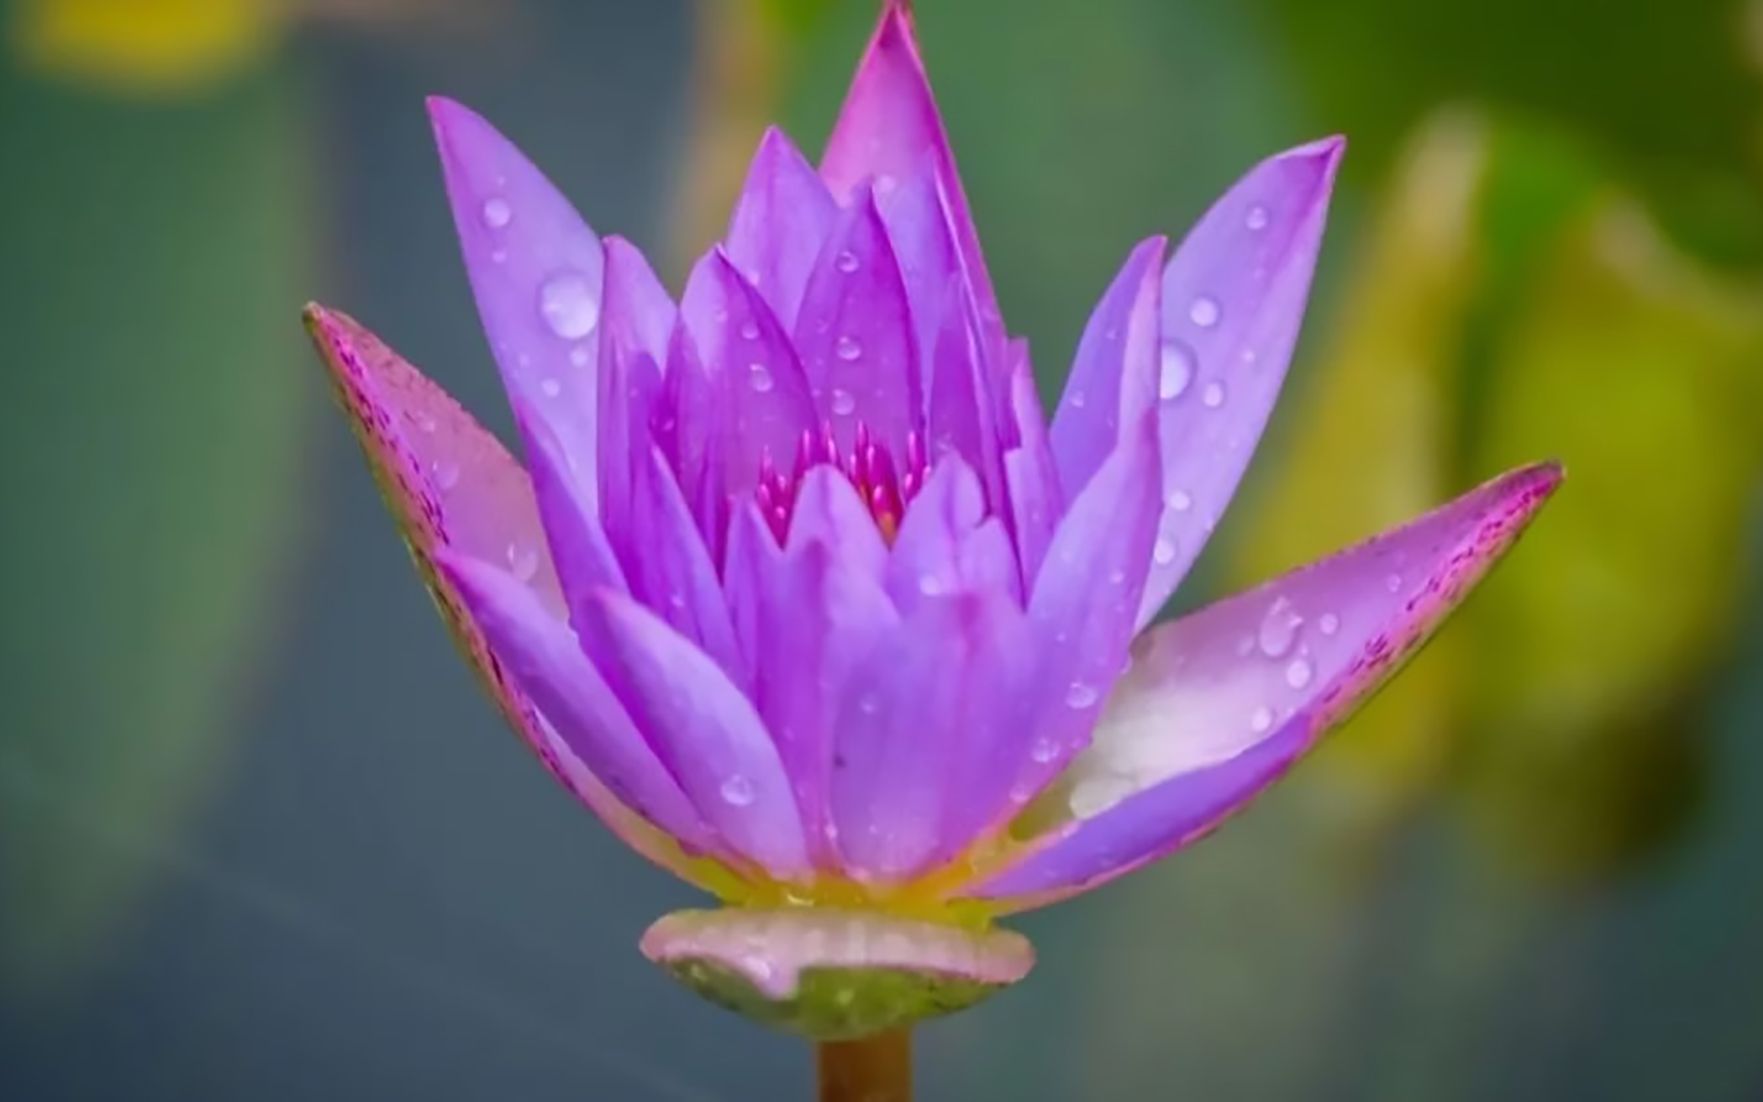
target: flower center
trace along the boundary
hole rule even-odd
[[[883,442],[874,440],[866,423],[858,421],[848,453],[841,450],[830,423],[823,423],[819,431],[803,430],[792,469],[788,474],[778,468],[769,452],[763,454],[754,498],[780,545],[785,543],[796,499],[806,473],[817,465],[827,465],[844,474],[868,509],[885,542],[892,544],[908,503],[923,486],[926,473],[926,458],[922,440],[916,431],[907,432],[903,459],[897,459]]]

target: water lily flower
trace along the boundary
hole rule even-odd
[[[519,427],[523,465],[435,385],[347,316],[314,306],[307,320],[426,582],[502,709],[555,775],[636,849],[726,904],[664,918],[644,936],[643,951],[713,998],[816,1037],[858,1037],[966,1003],[1023,976],[1033,956],[993,919],[1083,892],[1194,842],[1268,786],[1416,649],[1524,527],[1561,477],[1552,464],[1516,470],[1401,528],[1170,623],[1151,626],[1229,502],[1278,393],[1298,331],[1343,142],[1329,138],[1264,160],[1215,204],[1173,252],[1160,236],[1134,247],[1082,335],[1058,409],[1042,415],[1026,345],[1006,330],[903,3],[887,7],[817,169],[777,130],[765,134],[725,236],[694,266],[676,303],[630,242],[598,235],[510,142],[465,106],[437,98],[430,106],[467,271]]]

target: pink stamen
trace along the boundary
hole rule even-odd
[[[906,506],[923,486],[926,464],[923,441],[917,432],[908,433],[905,443],[905,464],[897,463],[887,445],[877,440],[867,424],[859,421],[853,430],[850,452],[841,452],[830,423],[823,423],[818,432],[805,429],[797,442],[795,458],[788,474],[777,466],[768,450],[762,453],[754,494],[761,512],[780,544],[785,542],[800,486],[810,470],[823,464],[840,472],[855,488],[885,538],[891,542],[903,518]]]

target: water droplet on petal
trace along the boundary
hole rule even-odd
[[[1226,395],[1224,385],[1218,381],[1208,382],[1202,393],[1202,402],[1206,407],[1214,409],[1221,407],[1225,401]]]
[[[1245,216],[1245,224],[1249,230],[1262,230],[1269,224],[1269,213],[1266,207],[1260,204],[1250,206]]]
[[[1033,761],[1039,764],[1047,764],[1053,761],[1058,755],[1058,744],[1050,738],[1043,736],[1033,742],[1030,749],[1030,755]]]
[[[872,694],[867,694],[860,698],[857,705],[860,712],[866,715],[874,715],[879,709],[879,700]]]
[[[830,408],[833,413],[842,416],[847,416],[855,411],[856,405],[854,396],[848,391],[841,388],[834,388],[830,394]]]
[[[558,274],[545,281],[539,292],[539,310],[547,325],[555,335],[567,340],[579,340],[592,332],[598,323],[600,307],[595,289],[584,274],[572,271]]]
[[[848,335],[843,335],[838,338],[835,344],[835,353],[840,360],[847,362],[851,362],[860,358],[862,354],[862,347],[859,341]]]
[[[1282,596],[1274,600],[1265,613],[1257,631],[1257,640],[1262,653],[1271,659],[1281,657],[1291,649],[1303,619],[1295,610],[1289,600]]]
[[[720,786],[720,793],[725,802],[734,807],[745,807],[751,805],[756,797],[752,782],[743,775],[737,773],[729,776]]]
[[[835,262],[839,271],[848,274],[856,272],[860,265],[859,258],[852,251],[847,250],[839,252]]]
[[[1311,682],[1313,671],[1311,664],[1305,659],[1300,657],[1291,661],[1285,669],[1285,680],[1292,689],[1303,689]]]
[[[1339,628],[1339,617],[1332,613],[1324,613],[1318,620],[1319,629],[1324,635],[1333,636]]]
[[[919,577],[918,584],[919,591],[926,596],[938,596],[946,590],[942,579],[935,574],[927,572]]]
[[[1174,338],[1162,343],[1160,357],[1159,396],[1163,401],[1170,401],[1180,397],[1190,385],[1196,369],[1196,361],[1193,351],[1184,343]]]
[[[1157,539],[1153,549],[1153,559],[1158,565],[1167,566],[1173,563],[1177,557],[1177,548],[1174,542],[1166,537]]]
[[[569,352],[569,360],[572,365],[579,368],[586,368],[591,361],[592,351],[588,345],[577,345]]]
[[[554,398],[559,396],[562,388],[560,383],[556,378],[547,377],[540,381],[540,389],[546,397]]]
[[[749,365],[749,382],[755,392],[764,393],[771,391],[774,386],[774,379],[766,365],[759,362],[755,362]]]
[[[1250,724],[1253,731],[1259,733],[1266,732],[1272,727],[1273,717],[1271,710],[1263,705],[1255,709],[1250,718]]]
[[[1186,512],[1192,505],[1192,497],[1186,492],[1179,489],[1171,490],[1166,499],[1166,505],[1171,510],[1179,512]]]
[[[1189,313],[1190,320],[1197,326],[1204,328],[1209,328],[1217,324],[1221,315],[1220,307],[1216,299],[1203,295],[1194,299],[1190,306]]]
[[[1074,408],[1081,409],[1085,407],[1087,403],[1087,398],[1085,394],[1082,390],[1075,390],[1070,395],[1070,403]]]
[[[485,201],[481,209],[482,222],[490,229],[500,229],[506,227],[511,221],[513,217],[513,209],[507,201],[498,197],[494,197]]]
[[[757,323],[751,319],[742,324],[739,331],[742,338],[750,341],[759,339],[760,334],[760,329]]]
[[[1386,587],[1389,592],[1394,593],[1400,590],[1402,583],[1402,579],[1400,574],[1392,573],[1386,579]]]
[[[443,492],[451,490],[459,483],[461,476],[461,470],[458,464],[450,460],[435,460],[431,467],[431,471],[437,488]]]
[[[511,574],[522,583],[530,581],[536,575],[539,559],[537,551],[517,543],[509,543],[505,552]]]
[[[1079,681],[1073,681],[1069,687],[1065,697],[1065,701],[1068,707],[1077,710],[1087,709],[1094,706],[1099,698],[1098,692],[1092,685]]]

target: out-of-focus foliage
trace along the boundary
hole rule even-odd
[[[269,73],[220,103],[153,111],[36,84],[0,88],[0,126],[10,153],[0,160],[0,240],[6,241],[7,367],[0,389],[0,496],[8,503],[7,570],[0,572],[1,636],[9,713],[0,753],[0,989],[67,983],[66,970],[93,965],[99,940],[121,921],[153,855],[173,841],[226,757],[248,657],[270,641],[261,628],[280,608],[302,506],[300,450],[313,400],[289,321],[308,280],[309,173],[302,161],[307,126],[286,73]]]
[[[178,91],[198,87],[239,71],[266,50],[280,31],[287,5],[272,0],[15,0],[9,28],[14,45],[33,65],[126,91]]]
[[[1531,541],[1397,683],[1338,734],[1319,760],[1348,783],[1346,804],[1395,811],[1441,783],[1459,784],[1518,857],[1563,871],[1592,873],[1656,840],[1684,808],[1700,762],[1692,703],[1731,640],[1745,578],[1747,519],[1763,463],[1763,294],[1703,271],[1662,239],[1644,213],[1566,140],[1456,115],[1432,122],[1407,158],[1360,253],[1329,351],[1312,370],[1290,444],[1261,471],[1267,484],[1233,558],[1245,583],[1366,536],[1511,463],[1555,454],[1567,463],[1569,485]]]

